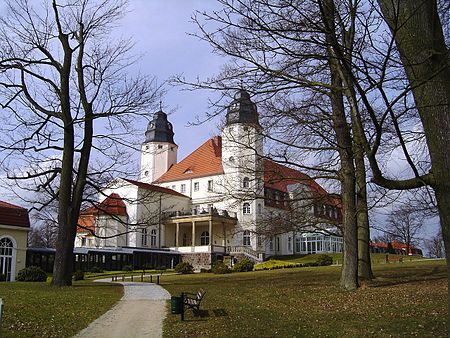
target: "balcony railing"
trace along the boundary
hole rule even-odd
[[[191,210],[182,210],[166,212],[163,213],[164,218],[195,216],[209,215],[225,217],[232,218],[237,218],[237,214],[234,212],[229,212],[226,210],[218,209],[214,208],[204,209],[206,208],[198,209],[195,208]]]
[[[169,249],[174,250],[175,250],[181,253],[226,253],[226,249],[224,246],[212,245],[213,246],[207,245],[202,245],[200,246],[189,246],[173,247]]]

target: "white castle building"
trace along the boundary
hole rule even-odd
[[[221,135],[208,140],[178,163],[173,127],[163,111],[156,112],[148,126],[141,149],[140,181],[122,178],[114,181],[100,194],[100,204],[81,212],[75,247],[113,248],[124,247],[171,250],[180,253],[183,260],[191,262],[196,268],[209,267],[216,259],[245,256],[257,262],[274,255],[287,255],[326,252],[342,252],[342,238],[337,234],[330,233],[341,221],[342,216],[339,197],[329,194],[318,184],[308,176],[294,169],[279,164],[264,157],[263,140],[256,106],[246,91],[240,89],[227,109],[226,122]],[[93,236],[90,230],[99,237]]]

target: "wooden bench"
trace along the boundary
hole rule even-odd
[[[183,302],[186,307],[191,309],[195,312],[199,311],[199,308],[202,300],[206,292],[204,289],[200,289],[197,293],[197,294],[188,293],[184,293],[184,298]],[[187,295],[195,296],[196,297],[191,297]]]

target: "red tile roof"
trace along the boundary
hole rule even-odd
[[[95,230],[95,221],[96,215],[101,214],[113,215],[120,216],[127,216],[126,206],[121,196],[116,193],[112,193],[104,200],[98,204],[81,211],[78,220],[78,225],[89,229],[93,231]],[[77,232],[83,232],[87,230],[80,227],[77,227]]]
[[[103,213],[104,214],[123,216],[127,216],[126,206],[121,197],[116,193],[112,193],[104,200],[100,203],[84,210],[79,213],[82,215],[91,215]]]
[[[96,216],[92,214],[84,214],[84,210],[82,214],[81,212],[80,215],[78,219],[78,225],[82,226],[81,227],[77,227],[77,232],[85,232],[89,230],[95,232],[95,220]]]
[[[150,190],[157,192],[159,192],[181,197],[189,198],[189,197],[178,192],[174,190],[167,188],[155,185],[137,181],[129,179],[123,179],[126,181],[143,189]]]
[[[307,175],[299,171],[282,165],[273,161],[265,159],[264,162],[264,181],[266,187],[286,192],[289,190],[287,188],[289,185],[301,183],[308,185],[312,190],[312,191],[321,195],[327,193],[323,188]]]
[[[184,159],[180,162],[174,165],[155,182],[161,183],[186,179],[202,177],[224,173],[222,163],[222,139],[219,135],[208,140]],[[307,175],[296,170],[266,159],[264,162],[264,175],[265,187],[287,192],[287,186],[296,183],[305,183],[316,193],[322,197],[328,196],[328,194],[323,188]],[[336,206],[340,203],[338,197],[327,197],[327,202]]]
[[[6,225],[24,227],[30,227],[30,223],[27,209],[19,206],[15,205],[2,201],[0,201],[0,225]]]
[[[222,159],[222,141],[221,137],[217,136],[211,139],[210,139],[203,144],[180,162],[174,165],[155,182],[160,183],[208,176],[220,174],[223,174]]]

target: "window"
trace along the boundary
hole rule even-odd
[[[243,188],[249,188],[249,179],[248,177],[244,177],[243,182],[242,184]]]
[[[213,191],[213,180],[208,180],[208,191],[211,192]]]
[[[243,234],[243,245],[245,246],[249,246],[251,245],[250,236],[250,232],[249,230],[245,230]]]
[[[301,251],[300,244],[300,239],[301,238],[297,237],[295,239],[295,252],[297,252],[297,253]]]
[[[145,228],[142,229],[141,240],[142,246],[146,246],[148,245],[147,238],[147,229]]]
[[[257,212],[259,215],[262,214],[262,204],[260,203],[258,203],[257,208]]]
[[[181,184],[181,193],[185,193],[186,191],[186,184]]]
[[[8,238],[4,237],[0,239],[0,274],[5,276],[5,280],[7,281],[11,281],[12,277],[13,263],[14,265],[13,258],[13,246],[14,248],[13,242]]]
[[[291,251],[292,249],[292,238],[290,237],[288,237],[288,251]]]
[[[149,175],[149,171],[145,171],[145,176],[148,176]]]
[[[199,191],[199,182],[194,182],[194,191]]]
[[[151,231],[151,247],[156,247],[156,231],[157,230],[153,229]]]
[[[271,236],[269,240],[269,248],[272,252],[273,248],[273,236]]]
[[[200,240],[201,245],[209,245],[209,232],[207,231],[203,231],[205,232],[202,232],[200,237],[201,241]]]
[[[145,148],[147,151],[149,149],[149,145],[146,145]]]
[[[278,237],[276,238],[277,242],[277,251],[279,252],[281,247],[280,244],[280,238]]]
[[[176,186],[174,185],[172,185],[171,188],[172,190],[176,190]]]
[[[162,149],[164,147],[162,145],[158,145],[158,149]]]
[[[84,246],[82,247],[86,246],[86,238],[84,237],[82,238],[81,239],[81,246]]]
[[[251,214],[251,210],[250,205],[249,203],[244,203],[243,206],[243,214]]]
[[[261,235],[257,235],[257,245],[258,247],[262,246],[262,237]]]

